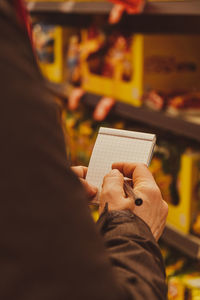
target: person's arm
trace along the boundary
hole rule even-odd
[[[0,67],[2,71],[0,75],[1,104],[0,119],[1,152],[0,159],[1,173],[0,188],[1,192],[0,209],[0,230],[1,240],[0,263],[0,299],[13,300],[62,300],[66,299],[75,300],[85,299],[90,300],[121,300],[146,299],[143,293],[143,289],[133,280],[135,259],[129,261],[132,271],[127,271],[127,266],[123,263],[130,255],[125,251],[122,239],[122,248],[119,247],[117,256],[122,262],[121,266],[110,260],[104,248],[102,239],[95,228],[87,204],[87,197],[78,179],[69,168],[66,159],[64,139],[58,119],[58,113],[56,106],[51,97],[36,66],[28,37],[18,25],[12,14],[7,14],[1,11],[0,16]],[[132,257],[137,257],[137,241],[133,234],[134,244],[131,237],[127,237],[132,245],[129,249]],[[113,232],[116,240],[120,230],[125,239],[126,234],[121,231],[121,224],[109,222],[110,226],[118,231]],[[142,226],[141,233],[144,239],[147,234],[151,240],[151,233]],[[157,293],[152,291],[152,296],[151,300],[160,299]],[[155,262],[154,266],[158,272],[158,276],[163,274]],[[152,288],[147,284],[149,291]],[[164,284],[164,278],[161,283]]]
[[[132,299],[140,299],[140,297],[154,299],[155,295],[160,299],[166,299],[166,294],[165,273],[162,256],[159,248],[156,242],[159,238],[163,230],[166,218],[167,211],[166,204],[162,199],[160,192],[151,174],[144,165],[117,163],[112,166],[118,168],[124,173],[124,176],[134,177],[135,186],[134,191],[138,197],[142,197],[143,201],[143,206],[135,207],[133,199],[124,197],[123,182],[123,177],[116,169],[105,177],[101,198],[100,209],[100,218],[97,224],[104,238],[110,259],[117,275],[119,282],[123,283],[122,287],[129,293]],[[72,168],[73,170],[81,180],[89,196],[95,196],[95,190],[84,179],[87,173],[87,168],[82,166]],[[136,217],[137,212],[140,218]]]
[[[141,164],[121,163],[115,163],[111,172],[105,177],[100,198],[100,212],[101,216],[98,222],[102,234],[103,234],[110,259],[120,281],[125,283],[124,287],[127,289],[134,299],[166,299],[167,290],[165,280],[165,273],[163,261],[159,247],[156,240],[158,240],[163,231],[168,211],[166,202],[162,198],[160,191],[147,167]],[[132,197],[126,197],[123,187],[124,181],[124,176],[133,178],[134,186],[134,193],[143,200],[142,206],[136,206]]]

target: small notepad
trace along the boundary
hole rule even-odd
[[[106,174],[110,172],[112,163],[117,162],[137,162],[146,164],[148,166],[151,160],[156,139],[156,135],[146,133],[116,129],[101,127],[99,130],[95,145],[94,146],[88,168],[86,179],[88,183],[98,187],[100,192],[102,186],[103,178]]]

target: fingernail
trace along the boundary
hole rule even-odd
[[[114,169],[109,173],[112,175],[119,175],[120,173],[118,169]]]

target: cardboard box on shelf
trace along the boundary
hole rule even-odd
[[[169,208],[167,223],[171,225],[184,234],[192,233],[200,236],[200,162],[200,152],[195,151],[186,147],[186,145],[182,140],[177,145],[174,141],[158,140],[150,167],[150,169],[161,191],[164,200],[168,202]]]
[[[141,61],[137,56],[140,55],[141,45],[140,37],[137,35],[133,37],[125,37],[120,34],[112,33],[108,35],[104,32],[101,31],[93,40],[94,43],[95,39],[97,44],[97,49],[83,58],[82,63],[82,77],[83,79],[82,84],[84,89],[90,92],[106,96],[113,97],[118,100],[137,106],[141,106],[141,101],[140,97],[142,94],[141,80],[140,82],[142,68]],[[85,48],[92,41],[87,39],[86,37],[84,41]],[[97,40],[101,34],[102,38],[101,45]],[[87,36],[86,32],[84,36]]]
[[[67,48],[69,44],[70,37],[75,33],[75,29],[58,26],[53,25],[49,25],[41,23],[36,23],[33,27],[33,38],[39,65],[44,76],[51,81],[59,83],[59,82],[63,82],[66,76],[66,56]]]
[[[83,88],[91,92],[103,94],[108,96],[112,96],[117,99],[133,105],[140,106],[142,103],[141,96],[146,92],[153,90],[157,90],[166,93],[173,91],[198,91],[200,87],[200,39],[198,35],[149,35],[136,34],[131,37],[125,37],[119,34],[113,38],[104,32],[105,40],[101,46],[102,50],[107,45],[107,50],[104,54],[104,60],[102,57],[102,63],[105,64],[105,61],[109,61],[109,66],[107,62],[107,68],[113,68],[113,73],[106,77],[104,72],[97,74],[91,72],[90,67],[91,60],[94,65],[94,60],[98,55],[99,50],[95,52],[91,55],[91,59],[87,57],[82,61],[83,65]],[[89,42],[85,39],[85,45]],[[109,44],[110,39],[113,43]]]
[[[113,83],[111,77],[101,76],[104,62],[104,58],[105,54],[104,48],[106,41],[106,35],[102,30],[92,27],[87,30],[82,30],[81,35],[82,39],[81,54],[81,66],[82,82],[82,86],[86,91],[97,94],[111,97],[113,94]]]
[[[142,102],[141,98],[143,93],[143,49],[143,35],[132,35],[130,50],[124,53],[124,60],[119,61],[116,65],[116,72],[121,69],[121,73],[115,76],[113,83],[114,86],[113,91],[113,97],[129,104],[136,106],[141,106]],[[124,80],[123,77],[123,72],[126,73],[125,67],[126,68],[130,69],[128,79]],[[128,56],[129,53],[129,58]]]
[[[200,200],[200,153],[190,153],[185,152],[181,157],[181,161],[180,170],[178,178],[179,201],[178,205],[169,204],[169,209],[168,220],[167,218],[168,223],[174,226],[179,230],[185,234],[190,233],[193,224],[198,216]]]
[[[167,93],[174,91],[197,91],[200,87],[200,83],[199,79],[200,73],[200,40],[199,36],[193,35],[138,35],[133,36],[133,44],[131,49],[132,53],[132,62],[133,74],[132,78],[128,83],[120,80],[115,80],[115,96],[121,99],[125,99],[131,102],[131,99],[140,99],[143,94],[148,91],[155,90]]]
[[[200,36],[196,35],[144,35],[142,39],[143,47],[143,86],[144,90],[153,89],[161,90],[169,93],[172,90],[195,90],[199,88],[200,84],[198,79],[200,74]]]

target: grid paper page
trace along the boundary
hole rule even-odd
[[[114,129],[106,128],[100,128],[92,154],[88,168],[86,179],[89,183],[101,189],[103,178],[111,169],[112,163],[121,161],[126,162],[140,162],[149,165],[153,150],[155,142],[155,135],[123,130]]]

